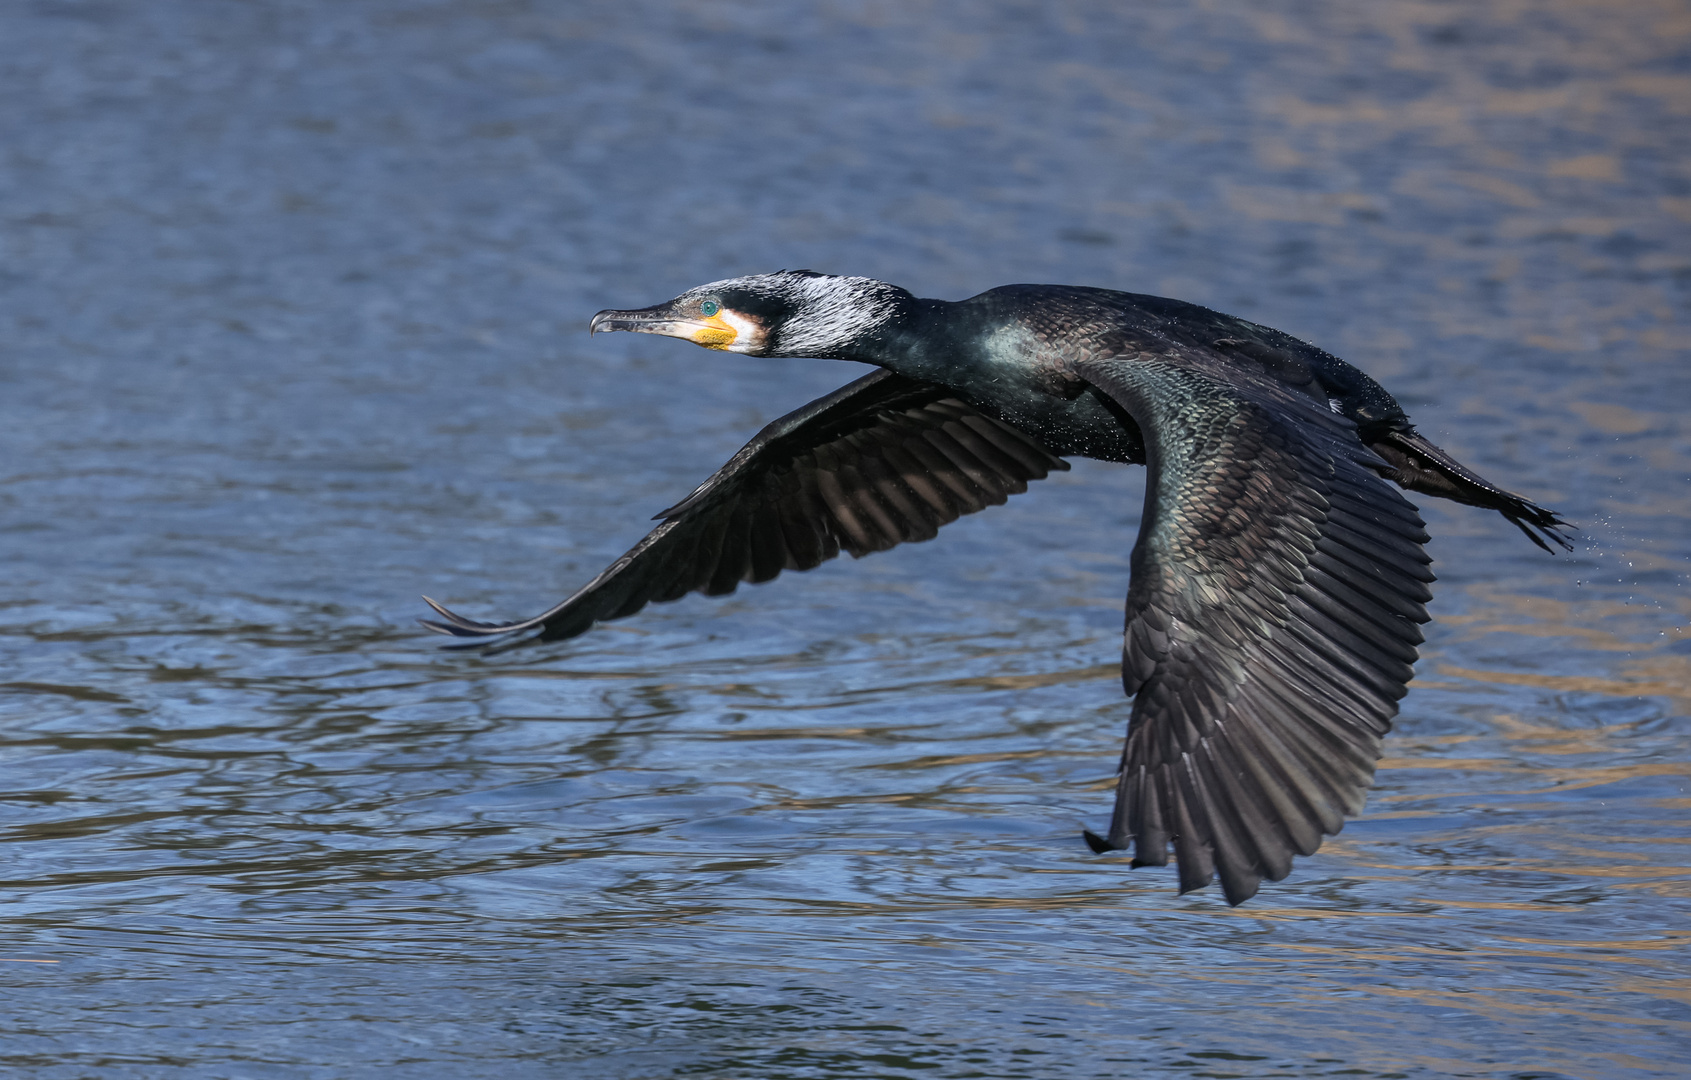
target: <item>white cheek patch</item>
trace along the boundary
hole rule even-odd
[[[717,318],[735,331],[735,339],[724,347],[727,351],[747,352],[761,344],[764,331],[761,324],[731,309],[724,308],[719,311]]]

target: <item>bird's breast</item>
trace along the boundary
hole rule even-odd
[[[960,388],[975,406],[1031,434],[1054,454],[1142,464],[1145,459],[1144,441],[1136,422],[1109,397],[1097,390],[1075,372],[1077,358],[1070,349],[1054,347],[1048,336],[1025,324],[1011,324],[986,335]]]

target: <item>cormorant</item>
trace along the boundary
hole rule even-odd
[[[1432,581],[1422,520],[1399,487],[1498,511],[1547,552],[1551,541],[1571,550],[1558,515],[1480,478],[1420,435],[1390,394],[1351,364],[1284,333],[1181,301],[1084,287],[1011,284],[956,303],[922,298],[880,280],[785,271],[704,284],[653,308],[599,311],[589,329],[659,334],[750,356],[828,358],[873,364],[879,369],[773,422],[685,499],[656,516],[662,524],[579,591],[535,619],[497,624],[467,620],[436,604],[432,630],[476,639],[539,630],[527,640],[559,640],[694,591],[715,595],[817,565],[845,550],[855,557],[935,536],[940,526],[1004,500],[1077,455],[1150,466],[1142,525],[1132,557],[1121,670],[1132,708],[1108,833],[1085,835],[1095,852],[1133,848],[1133,865],[1164,865],[1173,846],[1182,893],[1220,878],[1229,904],[1244,902],[1360,811],[1390,722],[1411,678]]]

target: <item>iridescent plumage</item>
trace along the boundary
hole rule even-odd
[[[920,299],[887,283],[798,272],[719,281],[642,311],[601,311],[593,328],[659,333],[745,354],[853,359],[882,368],[770,424],[628,553],[563,602],[534,619],[500,624],[469,621],[437,605],[431,629],[471,639],[558,640],[693,591],[717,595],[849,552],[855,556],[933,537],[940,526],[1018,493],[1075,455],[1150,466],[1145,512],[1133,557],[1123,652],[1123,685],[1134,698],[1112,821],[1106,836],[1086,834],[1095,851],[1133,848],[1135,865],[1165,864],[1173,847],[1183,893],[1219,877],[1230,904],[1246,900],[1361,809],[1385,733],[1410,680],[1433,579],[1422,520],[1399,486],[1499,511],[1541,547],[1565,542],[1557,515],[1478,477],[1420,436],[1386,390],[1346,362],[1277,331],[1179,301],[1081,287],[1009,285],[957,303]]]

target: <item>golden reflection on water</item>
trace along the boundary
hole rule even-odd
[[[1442,674],[1464,677],[1482,682],[1535,687],[1558,692],[1584,692],[1624,697],[1659,695],[1676,699],[1682,708],[1691,700],[1691,667],[1683,657],[1663,657],[1628,666],[1669,676],[1665,679],[1643,679],[1635,680],[1490,671],[1441,665],[1436,669]]]

